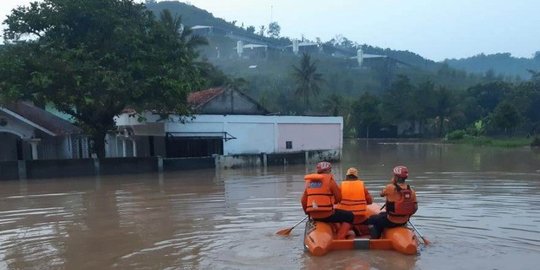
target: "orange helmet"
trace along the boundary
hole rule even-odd
[[[332,167],[330,162],[322,161],[324,162],[321,162],[317,163],[316,167],[317,173],[325,172],[327,171],[331,171],[331,167]]]
[[[400,178],[404,178],[404,179],[408,177],[408,168],[404,166],[397,166],[393,168],[393,174],[398,177]]]

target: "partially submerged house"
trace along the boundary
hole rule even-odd
[[[108,148],[107,155],[112,157],[123,156],[160,156],[168,158],[213,156],[226,157],[241,155],[300,154],[302,158],[315,155],[317,159],[340,159],[342,147],[343,117],[307,116],[292,116],[272,115],[257,102],[243,92],[230,88],[220,87],[192,93],[188,98],[188,102],[192,105],[196,113],[191,117],[172,116],[164,121],[157,115],[148,112],[144,113],[145,121],[139,122],[134,112],[127,111],[115,119],[119,132],[108,136]]]
[[[83,135],[82,130],[69,122],[45,110],[35,106],[27,102],[18,102],[0,107],[0,161],[21,160],[56,159],[63,159],[86,158],[89,156],[88,151],[88,143],[87,137]]]

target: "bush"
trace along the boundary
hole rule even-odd
[[[531,143],[530,146],[533,147],[540,147],[540,137],[535,137]]]
[[[463,130],[454,130],[446,135],[446,139],[449,140],[459,140],[463,139],[466,134],[467,133]]]

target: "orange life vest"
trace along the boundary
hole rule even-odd
[[[387,200],[386,205],[388,213],[392,216],[401,217],[410,216],[414,214],[416,210],[416,201],[413,196],[413,192],[408,184],[406,189],[401,188],[398,184],[394,184],[396,188],[396,192],[400,193],[400,199],[396,201],[392,202]]]
[[[334,213],[334,197],[331,191],[330,186],[330,181],[333,175],[327,174],[309,174],[304,177],[306,183],[307,205],[306,211],[310,217],[315,218],[324,218],[330,216]]]
[[[342,201],[337,205],[336,204],[336,209],[340,209],[350,211],[356,216],[361,216],[365,215],[367,206],[366,198],[365,197],[364,182],[360,180],[355,180],[351,181],[342,181],[341,186]]]

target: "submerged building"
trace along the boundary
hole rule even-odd
[[[314,161],[323,159],[330,160],[340,160],[343,141],[343,117],[309,116],[294,116],[272,115],[256,101],[242,92],[234,89],[222,87],[192,93],[187,100],[197,113],[190,117],[173,116],[164,120],[157,115],[147,112],[143,115],[145,120],[140,122],[133,111],[127,111],[115,119],[119,133],[108,135],[107,157],[146,156],[158,156],[169,158],[214,156],[218,166],[225,167],[241,166],[246,163],[286,163],[291,160]]]

